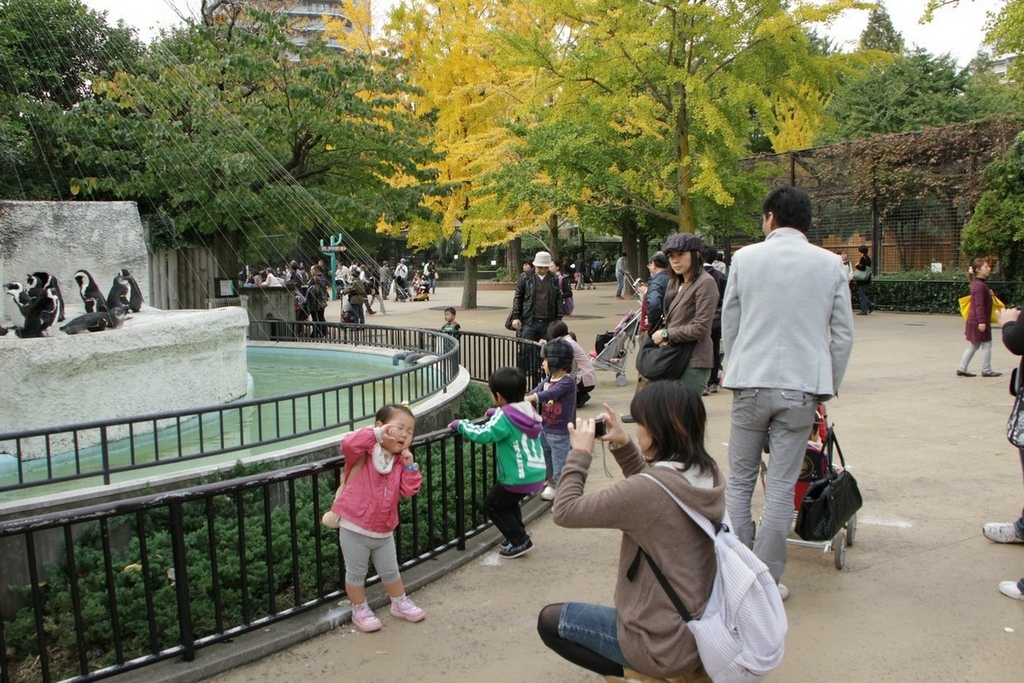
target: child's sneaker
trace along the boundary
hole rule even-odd
[[[506,559],[516,558],[526,554],[534,547],[531,539],[528,536],[527,539],[522,543],[518,545],[510,545],[499,550],[499,556]]]
[[[425,618],[425,614],[424,610],[415,605],[411,599],[404,595],[396,599],[392,599],[391,604],[390,611],[393,616],[412,622],[419,622]]]
[[[352,623],[360,630],[364,632],[373,632],[382,629],[382,622],[376,617],[373,611],[366,602],[359,605],[353,606],[352,617]]]

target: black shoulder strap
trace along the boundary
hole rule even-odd
[[[637,553],[627,572],[627,579],[631,581],[635,578],[641,559],[641,555],[646,559],[656,578],[663,588],[674,606],[686,622],[692,621],[693,617],[687,609],[680,598],[653,559],[646,551],[639,547]]]

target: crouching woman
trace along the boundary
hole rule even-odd
[[[625,433],[620,417],[605,403],[603,416],[607,433],[601,440],[608,442],[625,478],[602,490],[584,494],[595,441],[595,420],[580,420],[569,428],[572,447],[554,498],[553,519],[560,526],[570,528],[615,528],[622,534],[613,607],[571,602],[546,605],[538,617],[538,631],[545,644],[565,659],[603,676],[624,676],[624,669],[662,678],[682,678],[689,681],[706,680],[693,636],[640,551],[649,553],[695,619],[703,615],[717,569],[712,539],[651,480],[637,475],[646,472],[670,489],[675,495],[718,525],[724,517],[724,479],[704,445],[706,414],[700,393],[677,382],[661,381],[653,383],[634,397],[629,410],[636,420],[636,443]]]

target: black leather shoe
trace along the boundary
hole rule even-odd
[[[982,372],[981,375],[983,377],[998,377],[1002,375],[1003,374],[1001,372],[993,371],[990,372]]]
[[[977,374],[964,371],[958,369],[956,374],[960,377],[976,377],[976,375]]]
[[[630,414],[622,415],[620,419],[622,423],[627,424],[632,424],[636,422],[635,418]]]

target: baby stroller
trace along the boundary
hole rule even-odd
[[[635,349],[641,314],[640,308],[624,315],[616,326],[613,331],[598,335],[595,341],[595,351],[590,353],[593,357],[593,364],[596,369],[612,371],[616,373],[616,384],[621,387],[627,383],[626,372],[627,360],[631,351]]]
[[[793,516],[794,522],[808,488],[813,483],[825,478],[829,473],[830,451],[839,455],[839,461],[844,460],[832,426],[828,424],[827,416],[823,405],[819,405],[814,425],[794,491],[794,511]],[[826,541],[808,541],[798,538],[787,538],[787,545],[816,548],[826,553],[832,553],[836,569],[842,569],[845,565],[846,547],[853,547],[857,528],[857,516],[855,513],[834,537]],[[767,464],[762,461],[761,470],[761,479],[763,487],[767,473]],[[833,470],[838,471],[840,466],[838,462],[831,462]],[[768,450],[766,441],[765,452]]]

